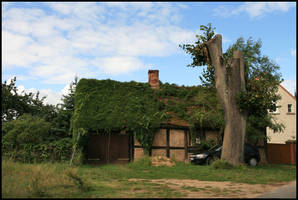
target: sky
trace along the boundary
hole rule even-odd
[[[159,78],[162,82],[174,83],[178,85],[192,86],[201,84],[199,77],[205,67],[187,67],[192,61],[191,56],[179,48],[179,44],[193,44],[196,40],[196,35],[201,33],[200,25],[212,24],[216,34],[221,34],[223,38],[223,52],[241,36],[246,40],[250,37],[255,41],[262,40],[261,54],[269,57],[272,61],[280,66],[280,72],[284,80],[282,84],[293,96],[296,89],[296,2],[182,2],[2,2],[2,83],[16,77],[16,83],[19,92],[40,92],[40,96],[46,96],[45,103],[55,105],[61,102],[61,97],[69,92],[69,85],[76,77],[80,78],[110,79],[124,82],[129,81],[148,82],[148,69],[159,70]]]

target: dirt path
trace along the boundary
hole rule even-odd
[[[183,197],[184,198],[243,198],[254,198],[264,193],[269,192],[281,186],[290,183],[288,182],[283,182],[271,184],[249,184],[241,183],[225,182],[203,181],[182,179],[154,179],[150,181],[153,183],[165,184],[169,187],[178,191],[187,196]],[[144,179],[129,179],[129,181],[141,181]]]

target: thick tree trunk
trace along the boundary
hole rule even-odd
[[[244,155],[244,143],[246,127],[246,116],[244,113],[240,113],[236,103],[236,95],[241,91],[245,90],[244,65],[241,51],[235,51],[232,59],[226,64],[223,59],[222,50],[222,39],[221,35],[217,35],[206,43],[208,50],[211,62],[215,69],[215,79],[216,87],[219,97],[224,109],[225,117],[225,125],[223,145],[221,159],[223,159],[234,165],[238,164],[243,163]]]

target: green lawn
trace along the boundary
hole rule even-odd
[[[25,197],[62,197],[66,198],[77,197],[103,197],[108,198],[161,197],[184,197],[185,193],[175,189],[166,184],[151,183],[150,179],[191,179],[205,181],[227,181],[252,184],[269,184],[277,182],[282,182],[291,181],[296,179],[296,165],[260,165],[254,168],[250,167],[235,167],[231,169],[215,169],[210,166],[201,166],[182,163],[178,163],[172,167],[155,167],[150,165],[147,158],[138,162],[121,165],[108,165],[96,166],[84,165],[77,167],[71,167],[66,163],[56,163],[28,164],[18,163],[7,160],[2,160],[2,197],[6,198]],[[189,187],[182,188],[188,191],[194,191],[199,189]],[[127,179],[142,179],[138,181],[131,181]]]

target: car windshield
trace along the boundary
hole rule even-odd
[[[222,147],[218,145],[216,145],[212,147],[208,150],[210,151],[214,150],[217,151]]]
[[[221,146],[217,148],[216,147],[215,151],[220,151],[222,148],[222,146]]]

